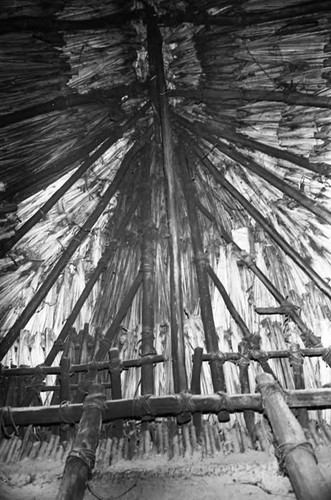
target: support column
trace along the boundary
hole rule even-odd
[[[162,47],[162,39],[159,27],[157,26],[155,14],[152,8],[147,7],[147,34],[150,76],[150,95],[154,109],[154,119],[156,126],[160,125],[161,131],[163,160],[166,182],[166,192],[169,234],[170,272],[170,299],[171,321],[171,340],[174,386],[174,391],[178,393],[187,389],[187,376],[185,366],[183,314],[180,256],[177,200],[178,196],[178,188],[176,182],[172,136],[169,113],[168,103],[166,95],[167,90],[164,71]]]
[[[219,352],[218,339],[214,321],[210,293],[207,269],[208,263],[204,252],[202,239],[196,205],[196,195],[195,188],[191,179],[185,155],[180,152],[180,169],[182,181],[182,187],[186,201],[188,218],[189,223],[197,277],[201,316],[204,329],[206,344],[208,352],[215,353]],[[210,363],[213,387],[215,392],[221,391],[226,393],[226,387],[222,360],[213,358]],[[219,416],[220,421],[228,421],[230,416],[223,411]]]
[[[141,353],[142,357],[154,354],[154,230],[152,222],[151,195],[151,187],[150,164],[147,154],[143,160],[145,164],[143,168],[142,183],[141,220],[142,239],[141,246],[141,269],[143,278],[142,287],[142,312]],[[141,395],[154,394],[154,372],[152,364],[146,364],[141,366]]]

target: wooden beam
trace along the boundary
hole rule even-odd
[[[136,197],[117,229],[115,233],[115,239],[107,246],[100,259],[96,267],[90,276],[89,279],[60,332],[47,355],[42,366],[42,372],[36,375],[36,379],[32,383],[39,383],[43,381],[46,375],[43,374],[46,367],[51,366],[64,344],[75,321],[83,305],[84,304],[101,274],[107,265],[118,244],[118,239],[123,233],[138,205],[138,197]],[[33,401],[33,391],[28,390],[23,401],[22,406],[27,406]]]
[[[234,412],[241,412],[245,410],[264,411],[260,394],[228,394],[226,402],[224,397],[217,394],[203,395],[177,394],[178,395],[154,396],[149,397],[149,406],[147,411],[144,398],[126,399],[106,402],[103,418],[104,423],[112,421],[118,418],[139,419],[150,414],[161,417],[176,416],[180,414],[189,407],[191,412],[200,412],[204,414],[218,413],[231,407]],[[24,426],[31,425],[60,425],[63,421],[60,416],[71,422],[79,422],[82,414],[82,404],[68,404],[61,407],[58,405],[22,408],[6,407],[2,409],[3,422],[5,426],[11,425],[13,419],[16,425]],[[288,404],[290,408],[331,408],[331,389],[310,389],[285,391]]]
[[[154,344],[154,266],[155,244],[155,230],[152,217],[152,191],[151,164],[150,166],[151,154],[147,155],[142,159],[141,204],[141,232],[142,236],[141,243],[141,272],[143,277],[142,288],[142,320],[141,343],[141,356],[144,357],[155,353]],[[154,372],[153,367],[151,364],[142,366],[141,373],[141,394],[154,394]]]
[[[21,331],[35,312],[48,293],[67,264],[77,249],[86,238],[93,227],[101,215],[120,186],[130,165],[128,162],[123,162],[117,172],[113,180],[101,198],[97,206],[76,234],[68,246],[50,272],[31,300],[0,343],[0,360],[2,360],[19,335]]]
[[[196,122],[192,125],[188,120],[185,120],[186,126],[190,131],[203,138],[215,146],[223,154],[246,168],[260,177],[283,193],[288,196],[326,222],[331,224],[331,212],[306,196],[297,189],[293,187],[257,163],[254,159],[247,157],[235,148],[233,144],[237,142],[238,134],[220,130],[215,126],[208,123]],[[213,134],[230,140],[232,144],[228,145],[214,137],[213,139]],[[179,118],[180,122],[183,119]]]
[[[102,361],[106,357],[108,352],[111,347],[112,343],[117,332],[131,305],[134,298],[142,282],[142,275],[140,270],[124,298],[114,318],[112,323],[101,340],[99,348],[94,357],[96,362]],[[93,382],[94,379],[97,372],[97,365],[89,371],[84,377],[80,386],[77,391],[74,401],[76,403],[82,402],[86,394],[86,387]]]
[[[226,102],[234,100],[234,101],[243,100],[257,102],[265,101],[278,102],[282,102],[290,105],[320,108],[331,109],[331,98],[308,93],[299,92],[294,90],[268,90],[260,89],[256,90],[238,88],[228,89],[209,88],[203,87],[196,89],[185,90],[179,89],[167,91],[168,97],[181,98],[203,102],[212,106],[215,101],[222,101]]]
[[[178,192],[174,160],[173,141],[169,113],[169,109],[166,94],[167,90],[164,71],[162,47],[163,43],[160,31],[156,21],[156,15],[153,9],[147,5],[146,9],[148,50],[151,88],[150,95],[157,115],[154,119],[156,126],[160,123],[161,131],[163,160],[166,182],[166,195],[169,233],[170,277],[171,342],[172,350],[173,375],[175,391],[180,392],[187,389],[187,376],[185,366],[185,357],[182,290],[180,256],[180,247],[178,217]]]
[[[151,105],[147,103],[131,118],[123,125],[112,131],[108,130],[102,132],[99,136],[99,141],[100,141],[98,149],[89,156],[67,181],[46,201],[43,206],[36,211],[16,232],[14,236],[8,240],[4,241],[0,246],[0,259],[24,236],[41,220],[62,197],[105,152],[115,144],[118,139],[122,137],[123,133],[134,127],[139,119]],[[130,154],[135,154],[137,151],[137,145],[134,145]]]
[[[331,287],[313,270],[293,247],[278,233],[267,219],[241,194],[218,170],[208,159],[204,158],[200,161],[205,167],[215,178],[218,183],[236,200],[244,207],[247,212],[265,231],[293,261],[315,284],[321,291],[331,299]],[[190,141],[192,149],[196,150],[194,141]]]
[[[61,482],[59,492],[56,498],[58,500],[83,500],[88,480],[90,479],[95,463],[96,450],[98,446],[102,423],[102,414],[104,409],[105,397],[103,389],[100,385],[91,387],[89,393],[84,402],[82,410],[82,414],[75,439],[66,461],[64,472]]]
[[[60,96],[48,101],[25,108],[21,110],[6,114],[0,116],[0,128],[39,116],[55,112],[66,110],[71,108],[98,104],[104,109],[105,105],[105,101],[109,100],[110,105],[114,99],[120,102],[123,97],[135,97],[146,90],[146,84],[134,81],[134,84],[126,85],[119,85],[111,88],[101,89],[94,89],[84,94],[74,93],[64,96]]]
[[[182,186],[187,208],[187,215],[189,223],[198,287],[200,310],[203,325],[206,344],[208,351],[213,353],[217,353],[219,349],[219,341],[214,321],[208,280],[207,269],[208,264],[206,256],[204,252],[199,220],[197,212],[196,201],[197,198],[194,184],[188,168],[187,160],[181,149],[178,152],[180,164],[180,173],[182,182]],[[220,391],[226,392],[226,387],[223,366],[222,362],[213,359],[210,364],[213,387],[215,392]],[[220,415],[221,421],[229,421],[229,415]]]
[[[262,401],[276,440],[278,445],[278,451],[281,455],[284,464],[296,496],[299,500],[313,500],[317,499],[326,500],[330,499],[331,493],[330,489],[327,485],[326,481],[317,465],[317,461],[310,443],[306,439],[304,431],[290,410],[278,385],[272,378],[266,374],[262,374],[257,377],[258,387],[262,395]]]

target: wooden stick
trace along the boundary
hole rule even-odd
[[[202,360],[203,348],[197,347],[194,352],[192,359],[192,365],[191,388],[191,394],[201,394],[201,376]],[[193,423],[195,427],[196,437],[199,443],[201,438],[202,424],[202,417],[201,413],[193,413]]]
[[[113,348],[109,350],[109,370],[111,381],[111,394],[112,400],[122,399],[121,380],[121,362],[118,349]],[[119,419],[115,420],[113,432],[111,437],[115,437],[119,439],[123,436],[123,419]]]
[[[307,443],[304,432],[300,425],[290,410],[285,401],[278,384],[267,374],[262,374],[257,376],[257,381],[258,387],[262,395],[262,400],[274,434],[279,447],[282,452],[282,458],[293,488],[297,498],[301,500],[314,500],[318,499],[325,500],[330,499],[331,493],[317,465],[315,456]]]
[[[228,310],[230,314],[240,329],[244,337],[250,337],[250,332],[247,326],[242,318],[236,309],[232,301],[225,288],[216,274],[209,264],[207,266],[207,271],[213,282],[221,295]]]
[[[309,93],[305,93],[292,90],[287,91],[277,90],[269,90],[259,89],[255,90],[239,88],[227,89],[209,88],[203,87],[198,89],[182,90],[183,89],[167,90],[168,97],[183,97],[191,100],[194,99],[199,102],[204,102],[211,105],[216,101],[223,101],[227,102],[232,100],[261,101],[283,102],[290,105],[305,106],[311,107],[331,109],[331,99],[328,97],[324,97]],[[303,157],[298,157],[301,159],[310,162]]]
[[[143,160],[144,164],[142,168],[141,197],[141,231],[142,235],[141,244],[141,271],[143,279],[142,286],[142,321],[141,344],[141,356],[143,357],[154,354],[154,264],[155,242],[155,230],[153,226],[152,213],[152,194],[150,168],[149,159],[146,155]],[[141,394],[145,395],[154,393],[154,374],[153,365],[147,364],[142,366],[141,373]]]
[[[279,309],[280,313],[286,310],[288,315],[290,316],[292,320],[298,327],[300,331],[300,335],[306,347],[315,346],[313,347],[321,346],[320,338],[316,337],[312,331],[308,328],[296,312],[296,306],[288,302],[282,294],[276,288],[265,274],[260,269],[255,263],[252,257],[243,250],[234,242],[230,236],[217,222],[214,216],[205,214],[207,210],[200,203],[198,206],[201,210],[203,214],[216,224],[221,236],[227,244],[231,244],[243,257],[237,261],[238,265],[243,265],[252,271],[260,280],[275,299],[281,305]],[[262,310],[269,313],[267,314],[271,314],[273,310],[278,308],[254,308],[258,314],[262,314]],[[205,158],[204,154],[199,153],[200,158]]]
[[[290,364],[292,368],[294,381],[294,385],[296,389],[305,389],[305,385],[303,369],[303,356],[300,347],[300,345],[296,343],[291,343],[289,350],[289,358]],[[307,409],[303,408],[297,410],[297,417],[299,422],[303,428],[308,429],[309,420],[308,415]]]
[[[244,395],[250,393],[250,388],[248,372],[249,367],[250,363],[249,357],[247,356],[248,352],[248,346],[247,342],[243,341],[238,344],[239,355],[240,353],[241,357],[238,363],[239,371],[239,376],[241,391]],[[244,413],[244,418],[247,429],[252,442],[253,448],[255,447],[255,443],[257,438],[256,434],[255,425],[255,416],[253,410],[245,410]]]
[[[16,232],[14,236],[2,244],[0,251],[0,258],[4,256],[20,239],[42,219],[61,198],[104,153],[123,135],[123,133],[135,126],[138,120],[145,112],[149,107],[149,103],[147,103],[131,118],[121,127],[119,127],[114,130],[107,130],[102,132],[99,136],[98,149],[92,153],[62,186],[46,201],[42,207],[37,210],[34,215],[29,218]],[[134,146],[131,152],[133,158],[141,146]],[[80,153],[79,160],[82,156],[80,151]]]
[[[60,402],[66,401],[70,401],[70,364],[71,366],[70,358],[66,357],[62,357],[60,361],[60,371],[61,369],[60,378]]]
[[[100,386],[93,386],[90,390],[83,405],[82,414],[77,433],[73,446],[66,461],[65,468],[61,483],[59,492],[57,496],[57,500],[70,500],[74,498],[77,500],[83,500],[84,495],[87,483],[91,476],[95,461],[95,453],[98,445],[102,422],[102,414],[104,406],[105,397]]]
[[[80,106],[78,107],[94,104],[100,104],[104,109],[105,99],[115,99],[120,102],[124,96],[135,97],[142,94],[146,89],[146,84],[139,82],[135,82],[134,84],[124,85],[120,85],[107,89],[95,89],[83,94],[74,93],[64,96],[60,96],[48,101],[25,108],[21,110],[6,114],[1,116],[0,128],[29,119],[46,114],[69,109],[73,107]],[[109,105],[111,105],[111,101],[109,101]]]
[[[181,151],[179,151],[180,169],[182,184],[182,188],[186,202],[188,219],[189,223],[198,287],[200,308],[206,343],[208,351],[214,353],[218,353],[218,337],[215,326],[210,295],[207,271],[208,262],[204,253],[202,238],[195,200],[197,198],[194,185],[188,169],[187,160]],[[226,386],[223,368],[223,364],[216,359],[212,358],[210,365],[213,387],[215,392],[220,391],[226,392]],[[220,414],[220,421],[227,421],[230,419],[229,415]]]
[[[317,204],[302,193],[288,184],[268,170],[261,166],[253,159],[246,156],[235,148],[233,143],[240,142],[246,145],[246,141],[245,137],[241,137],[233,131],[225,131],[214,125],[196,121],[192,123],[187,120],[182,118],[176,114],[178,121],[185,123],[185,126],[192,132],[205,139],[210,143],[217,147],[218,150],[233,160],[259,176],[282,192],[319,217],[327,223],[331,223],[331,213],[326,209]],[[216,139],[213,139],[213,136],[221,137],[231,141],[232,145],[230,146]]]
[[[52,287],[63,270],[77,249],[86,238],[93,227],[101,215],[120,186],[130,165],[128,162],[123,162],[116,174],[112,182],[100,200],[97,206],[77,233],[59,259],[31,300],[0,343],[0,361],[2,360],[19,335],[21,331],[35,312],[44,298]]]
[[[29,367],[13,368],[9,369],[5,368],[1,370],[0,374],[7,376],[18,376],[41,375],[45,378],[49,374],[61,374],[61,367],[50,367],[42,365],[37,367]],[[150,355],[143,358],[129,359],[122,361],[122,369],[126,370],[132,367],[140,367],[146,364],[153,364],[165,361],[165,357],[162,355]],[[105,370],[109,370],[109,362],[107,361],[96,363],[92,362],[78,365],[72,364],[70,369],[71,373],[80,373],[89,371],[92,367],[95,367],[97,371]]]
[[[178,395],[154,396],[149,397],[149,413],[147,413],[145,402],[139,398],[113,401],[107,401],[105,409],[103,421],[108,422],[121,418],[139,420],[144,416],[148,416],[151,412],[154,416],[163,417],[178,416],[189,405],[191,413],[200,412],[204,414],[216,414],[231,407],[233,412],[242,412],[246,410],[253,410],[259,413],[263,411],[261,396],[257,394],[227,394],[227,401],[218,394],[204,395],[192,395],[186,394],[184,399],[179,393]],[[3,421],[6,426],[10,426],[12,417],[16,425],[22,426],[31,424],[36,425],[46,425],[61,424],[63,420],[60,415],[65,416],[66,421],[79,422],[82,414],[82,404],[69,404],[61,407],[57,405],[52,406],[18,407],[3,408]],[[308,408],[312,409],[323,408],[331,408],[331,389],[316,389],[294,390],[285,391],[287,402],[290,408]]]
[[[267,219],[225,178],[210,161],[205,158],[201,161],[206,168],[215,178],[217,182],[241,204],[252,218],[261,225],[261,226],[278,245],[304,272],[316,285],[316,286],[331,299],[331,288],[307,263],[289,243],[278,233]],[[195,145],[192,141],[192,147],[195,151]]]
[[[175,392],[185,391],[187,387],[187,376],[185,366],[185,348],[184,341],[183,308],[180,257],[180,249],[177,200],[178,196],[172,139],[172,134],[166,93],[167,89],[164,71],[162,47],[163,42],[156,18],[156,14],[153,8],[146,6],[147,35],[151,89],[149,94],[157,112],[157,117],[154,113],[155,127],[160,123],[162,139],[163,162],[166,180],[166,192],[169,233],[170,279],[171,340],[173,376]]]
[[[118,311],[115,316],[111,325],[100,342],[99,348],[95,355],[95,361],[102,361],[106,356],[121,323],[125,317],[139,288],[142,281],[142,276],[140,271],[139,271],[129,290],[124,298]],[[75,403],[81,402],[86,395],[85,386],[92,382],[96,374],[97,366],[96,364],[92,370],[88,371],[83,380],[81,386],[78,390],[74,399]]]

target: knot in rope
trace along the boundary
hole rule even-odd
[[[110,360],[108,371],[111,373],[113,373],[117,371],[121,372],[123,367],[123,365],[121,360],[119,357],[115,357]]]
[[[258,361],[260,363],[264,363],[268,361],[269,357],[267,353],[268,352],[263,351],[259,349],[250,349],[248,354],[250,358],[254,360],[254,361]]]
[[[93,468],[94,468],[96,456],[94,451],[88,448],[86,448],[80,447],[82,448],[75,447],[77,448],[72,448],[67,458],[67,462],[74,458],[81,460],[87,467],[88,468],[89,480],[91,477]]]
[[[62,401],[59,406],[59,415],[63,423],[69,425],[73,425],[75,424],[75,420],[72,419],[71,422],[67,417],[71,416],[70,415],[70,411],[68,405],[69,405],[69,401]],[[64,414],[66,413],[67,415]]]
[[[146,394],[148,395],[144,395],[140,396],[134,400],[134,402],[136,401],[141,408],[147,415],[155,417],[156,416],[152,409],[152,407],[150,401],[150,397],[153,395],[151,394]]]
[[[288,455],[297,449],[303,449],[308,452],[312,455],[317,465],[318,461],[312,445],[309,441],[302,441],[295,443],[291,442],[282,444],[278,446],[275,446],[275,455],[278,461],[280,471],[283,475],[287,475],[287,470],[285,464],[286,459]]]
[[[210,354],[210,358],[209,363],[210,364],[217,361],[218,362],[222,364],[226,361],[226,357],[224,353],[220,351],[216,352],[214,352]]]
[[[10,406],[8,406],[0,408],[0,436],[2,432],[4,436],[8,439],[12,438],[14,435],[18,436],[18,426],[15,424]],[[4,420],[4,416],[6,412],[10,423],[14,430],[11,434],[7,431],[6,426]]]
[[[299,344],[291,344],[289,351],[289,359],[290,365],[294,367],[298,367],[302,365],[303,363],[303,359],[302,352],[301,352]]]
[[[233,405],[227,393],[220,391],[219,390],[216,394],[221,398],[222,402],[222,403],[225,407],[225,410],[230,413],[233,413],[234,411]]]
[[[181,413],[191,413],[195,411],[195,406],[192,400],[191,394],[186,392],[181,392],[180,394],[176,395],[176,396],[180,410]]]
[[[88,394],[85,399],[83,405],[83,411],[87,410],[88,409],[96,409],[101,411],[102,413],[106,407],[106,398],[105,394],[100,392],[101,393],[98,393]]]

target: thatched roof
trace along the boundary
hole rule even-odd
[[[331,125],[330,50],[331,5],[324,1],[288,0],[285,4],[276,0],[218,1],[84,1],[2,1],[0,16],[0,133],[1,155],[0,188],[0,234],[2,254],[0,261],[0,330],[7,353],[3,363],[41,363],[72,312],[77,301],[105,250],[102,273],[72,323],[77,331],[89,322],[91,335],[105,335],[141,267],[144,233],[151,232],[154,261],[153,294],[155,350],[168,356],[165,372],[159,367],[156,392],[172,390],[170,337],[171,310],[169,241],[174,227],[169,227],[169,177],[163,166],[165,144],[158,101],[166,98],[169,114],[178,234],[181,274],[187,372],[193,347],[205,344],[200,314],[200,303],[185,186],[192,186],[187,196],[194,199],[206,259],[218,276],[248,329],[238,326],[211,281],[210,288],[215,325],[221,350],[235,350],[247,333],[261,335],[263,349],[283,347],[289,339],[308,345],[328,345],[331,317],[331,245],[331,189],[330,178],[331,150],[330,131]],[[111,340],[121,347],[123,357],[138,355],[143,318],[143,296],[141,287]],[[151,61],[151,52],[157,49],[157,41],[151,37],[151,23],[159,28],[163,42],[164,93],[155,85],[156,71]],[[283,315],[258,315],[254,308],[279,306],[287,301],[295,306],[296,321],[285,322]],[[149,196],[145,181],[151,188],[151,220],[147,220],[140,201]],[[293,380],[284,363],[274,367],[288,386]],[[17,341],[27,337],[32,351],[24,355]],[[267,277],[276,290],[272,294],[259,279],[259,271]],[[312,365],[305,368],[313,383],[317,383]],[[230,370],[228,383],[236,388]],[[131,392],[136,390],[137,380],[132,380]],[[97,216],[91,215],[104,200]],[[45,296],[36,301],[43,286]]]

